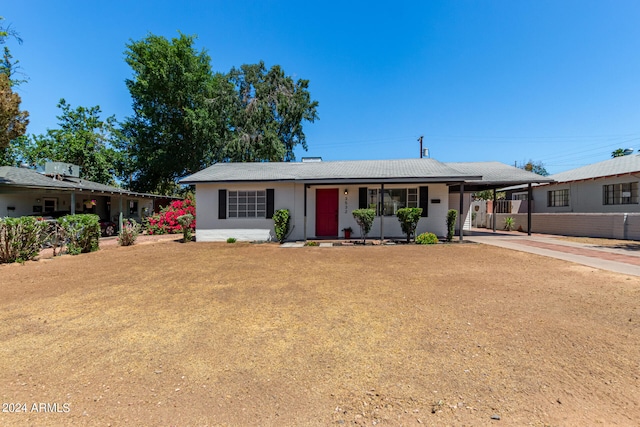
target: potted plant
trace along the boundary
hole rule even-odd
[[[351,234],[353,230],[351,227],[347,227],[343,229],[344,234],[344,238],[346,239],[350,239]]]

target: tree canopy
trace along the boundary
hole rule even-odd
[[[625,149],[621,148],[618,148],[611,153],[611,157],[613,158],[625,156],[626,154]]]
[[[19,81],[12,80],[16,62],[12,62],[12,57],[8,48],[4,46],[4,54],[0,63],[0,162],[8,158],[7,152],[11,141],[25,134],[28,123],[29,112],[20,109],[21,99],[19,95],[13,91],[12,87],[16,85]],[[0,16],[0,45],[4,45],[8,38],[15,38],[18,42],[22,42],[19,36],[11,27],[2,24],[4,18]]]
[[[11,141],[25,134],[27,126],[29,122],[28,117],[28,112],[20,109],[21,99],[19,95],[13,91],[9,77],[7,74],[0,72],[0,149],[5,150],[9,145]]]
[[[34,165],[43,165],[48,161],[57,161],[75,164],[81,167],[81,178],[109,185],[115,184],[115,177],[118,164],[122,161],[121,156],[113,147],[120,143],[121,137],[115,117],[112,116],[103,121],[100,117],[101,110],[99,106],[87,108],[81,106],[74,109],[62,98],[57,105],[62,111],[61,115],[57,116],[60,128],[49,130],[43,135],[34,135],[25,143],[17,148],[21,155],[22,160]]]
[[[267,70],[263,62],[235,67],[227,74],[213,73],[210,64],[211,60],[205,50],[197,51],[194,46],[195,37],[182,34],[170,40],[160,36],[150,35],[139,41],[132,41],[127,45],[126,60],[133,70],[133,77],[125,81],[133,100],[133,116],[126,119],[122,129],[126,138],[122,147],[129,157],[129,173],[132,178],[132,188],[141,191],[175,192],[177,180],[185,175],[196,172],[217,162],[230,161],[289,161],[295,159],[294,148],[299,145],[307,149],[306,139],[302,126],[304,121],[313,122],[317,117],[317,101],[311,101],[307,80],[294,80],[276,65]]]
[[[523,163],[520,167],[520,168],[530,172],[536,173],[536,174],[544,176],[548,176],[549,174],[546,169],[543,163],[544,162],[539,161],[535,162],[533,160],[529,160],[529,161]]]
[[[217,122],[215,108],[209,108],[209,101],[212,97],[216,79],[211,71],[210,58],[205,51],[197,52],[194,47],[194,37],[182,34],[170,40],[160,36],[150,35],[140,41],[132,41],[127,46],[126,61],[133,71],[133,78],[125,80],[133,100],[133,115],[124,122],[123,131],[128,139],[124,148],[131,160],[132,187],[139,190],[166,192],[174,189],[177,178],[199,170],[219,157],[219,139],[216,134]]]
[[[232,137],[225,149],[226,159],[230,161],[295,161],[294,149],[298,144],[307,149],[306,139],[302,125],[303,121],[314,122],[317,118],[318,101],[312,101],[308,89],[309,81],[300,79],[296,82],[284,73],[280,66],[276,65],[267,70],[264,64],[261,60],[258,64],[245,64],[239,69],[233,68],[228,75],[228,79],[233,85],[236,91],[236,95],[232,120]]]

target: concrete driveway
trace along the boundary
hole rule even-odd
[[[607,246],[593,244],[579,243],[562,239],[561,236],[541,234],[532,234],[532,236],[518,232],[492,231],[484,229],[473,229],[469,231],[465,231],[464,240],[506,248],[555,258],[577,263],[600,269],[632,275],[640,276],[640,245],[636,245],[631,241],[629,245]]]

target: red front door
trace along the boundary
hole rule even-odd
[[[316,237],[338,237],[338,207],[339,195],[337,187],[336,189],[316,189]]]

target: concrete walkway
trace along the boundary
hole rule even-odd
[[[581,264],[600,269],[636,276],[640,276],[640,246],[635,244],[612,246],[605,246],[594,244],[580,243],[564,240],[559,236],[539,234],[528,235],[520,232],[507,232],[499,231],[495,233],[482,229],[474,229],[465,232],[464,240],[506,248],[555,258]]]

